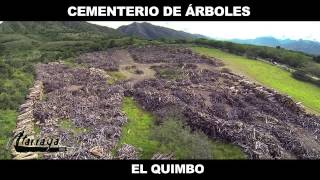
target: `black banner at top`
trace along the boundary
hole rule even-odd
[[[91,1],[77,0],[49,1],[23,1],[12,0],[8,1],[3,1],[0,7],[0,21],[17,20],[80,20],[93,21],[97,20],[110,21],[221,21],[284,21],[292,20],[297,21],[301,20],[306,21],[320,20],[320,15],[317,2],[309,0],[301,1],[258,0],[213,0],[209,1],[193,0],[159,0],[155,1],[135,0],[128,1],[122,0],[89,0]]]

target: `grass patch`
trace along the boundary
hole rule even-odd
[[[230,144],[223,143],[218,141],[215,141],[211,144],[212,152],[213,159],[246,159],[247,157],[245,153],[237,146]]]
[[[192,132],[190,128],[184,124],[181,120],[169,118],[170,119],[165,120],[163,124],[157,127],[156,128],[153,135],[160,143],[160,150],[165,151],[174,152],[177,159],[245,159],[246,157],[244,153],[240,149],[240,148],[230,144],[226,144],[219,142],[210,140],[206,135],[201,132]]]
[[[183,125],[179,120],[166,120],[162,125],[158,126],[154,125],[155,118],[153,115],[141,109],[135,101],[130,97],[125,97],[123,105],[123,110],[126,114],[128,118],[128,123],[123,128],[122,135],[117,148],[126,143],[132,145],[141,150],[140,158],[145,159],[150,159],[152,155],[158,152],[163,153],[174,153],[177,159],[242,159],[246,157],[242,151],[236,146],[210,140],[207,136],[199,132],[192,132],[188,127]]]
[[[76,127],[74,123],[73,123],[71,119],[63,119],[59,121],[59,126],[62,130],[70,132],[74,135],[77,136],[81,134],[86,133],[88,130],[84,128]]]
[[[72,68],[90,68],[90,66],[89,65],[85,63],[81,63],[77,62],[77,61],[76,57],[69,57],[62,60],[62,61],[67,67]]]
[[[112,78],[108,79],[108,84],[114,84],[119,81],[127,79],[127,76],[123,73],[119,71],[108,71],[107,74]]]
[[[249,79],[260,83],[268,87],[272,88],[290,96],[297,101],[302,102],[308,111],[318,114],[320,114],[320,88],[315,85],[297,80],[292,77],[290,72],[284,70],[278,67],[262,61],[255,60],[249,59],[243,56],[234,55],[217,49],[200,47],[193,47],[194,50],[200,53],[221,59],[226,65],[226,66],[236,73],[244,75]]]
[[[34,124],[34,131],[36,136],[40,136],[41,131],[41,127],[40,129],[39,125]]]
[[[48,99],[48,95],[45,93],[43,93],[41,99],[41,101],[47,101]]]
[[[135,102],[132,97],[127,97],[124,99],[123,110],[126,114],[128,118],[128,123],[124,126],[119,144],[121,145],[125,143],[133,146],[142,150],[141,155],[140,153],[140,158],[145,159],[150,159],[155,152],[158,152],[159,142],[151,139],[151,136],[154,122],[153,117],[150,113],[144,111],[140,108],[138,106]]]
[[[12,135],[12,130],[15,128],[16,124],[17,112],[13,110],[0,110],[0,159],[11,159],[11,157],[10,150],[7,150],[6,147],[8,142]]]
[[[63,61],[63,62],[67,67],[72,68],[86,68],[88,67],[84,64],[81,64],[77,63],[74,57],[70,57],[72,58],[68,58]]]
[[[170,80],[174,80],[181,79],[182,77],[182,73],[181,71],[177,69],[163,68],[164,69],[159,69],[157,73],[158,73],[160,78],[168,79]]]

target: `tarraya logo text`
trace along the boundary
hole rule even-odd
[[[13,138],[10,143],[10,147],[14,141],[15,142],[14,145],[15,150],[18,152],[55,152],[66,151],[66,147],[59,147],[60,140],[58,139],[60,138],[40,138],[36,139],[27,135],[24,134],[24,131],[20,132],[16,135]]]

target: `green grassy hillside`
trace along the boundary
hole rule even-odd
[[[315,85],[297,80],[292,77],[291,73],[271,64],[262,61],[250,59],[242,56],[235,55],[211,48],[197,47],[193,47],[194,50],[200,53],[204,54],[221,59],[226,65],[229,68],[236,73],[244,75],[250,79],[272,88],[279,91],[292,97],[297,101],[302,102],[305,107],[312,112],[320,114],[320,88]]]
[[[13,33],[32,34],[36,34],[40,35],[41,34],[46,35],[47,38],[50,37],[54,38],[54,36],[47,36],[51,34],[53,35],[60,34],[69,35],[73,36],[76,33],[92,34],[106,36],[118,36],[122,33],[120,33],[114,29],[103,26],[94,25],[86,22],[74,21],[4,21],[0,26],[0,33]]]

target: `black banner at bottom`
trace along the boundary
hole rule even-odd
[[[295,174],[299,172],[303,173],[305,168],[308,172],[316,172],[317,165],[318,161],[288,161],[250,160],[180,160],[128,160],[98,160],[94,161],[90,160],[69,161],[53,160],[34,160],[32,161],[0,161],[3,167],[13,170],[19,168],[20,175],[23,175],[22,171],[35,171],[40,174],[54,172],[58,177],[67,172],[71,177],[78,176],[84,177],[86,176],[91,177],[96,176],[109,177],[134,176],[138,177],[151,176],[202,176],[231,178],[232,177],[237,178],[241,176],[247,177],[251,173],[263,175],[265,177],[272,177],[276,174],[282,174],[286,176]]]

